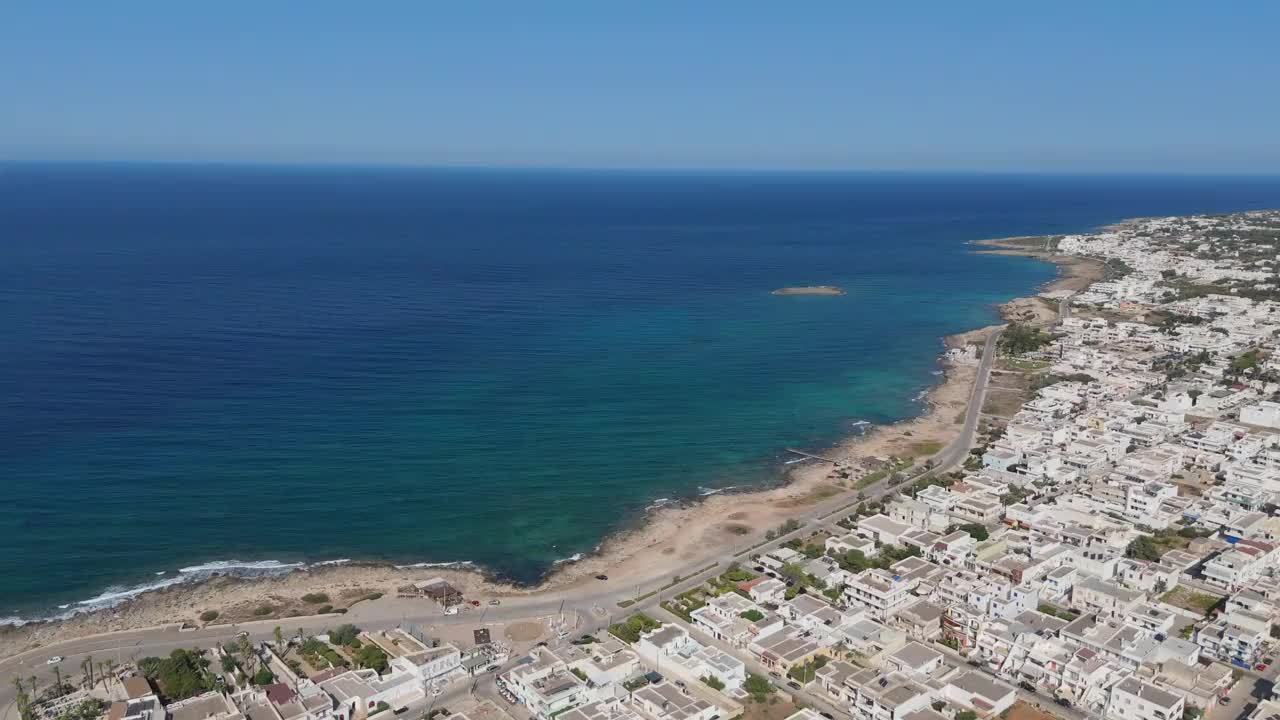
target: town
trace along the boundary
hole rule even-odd
[[[109,652],[77,665],[50,656],[45,678],[15,676],[14,717],[23,720],[435,720],[973,720],[977,718],[1155,720],[1279,717],[1276,652],[1280,650],[1280,396],[1280,211],[1134,220],[1095,233],[1024,239],[1025,250],[1091,258],[1107,268],[1106,277],[1085,289],[1036,297],[1046,312],[1009,324],[987,348],[994,353],[975,440],[956,468],[888,461],[883,470],[856,479],[838,465],[830,471],[853,496],[841,512],[772,529],[759,544],[654,592],[575,612],[547,611],[522,622],[484,623],[505,610],[462,597],[442,580],[415,589],[438,609],[438,623],[367,629],[339,620],[317,633],[278,627],[231,633],[205,645],[124,660]],[[985,349],[975,344],[949,352],[949,363],[978,363]]]

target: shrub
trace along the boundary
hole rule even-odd
[[[200,621],[207,623],[216,620],[219,616],[219,612],[215,610],[206,610],[199,617]]]
[[[170,702],[185,699],[212,689],[211,676],[205,672],[204,661],[198,651],[181,649],[174,649],[167,658],[149,657],[138,661],[138,667],[146,677],[156,682],[163,697]]]
[[[375,713],[379,713],[391,709],[390,705],[384,701],[379,701],[375,707]]]
[[[385,593],[379,592],[374,592],[365,596],[363,599],[367,601],[372,601],[377,600],[383,597]]]
[[[764,619],[764,615],[759,611],[754,609],[750,609],[739,614],[742,618],[752,622],[756,622]]]
[[[356,638],[360,631],[357,627],[349,623],[338,626],[330,630],[328,634],[330,641],[338,645],[348,646],[352,645],[356,642]]]
[[[718,678],[711,675],[700,678],[702,682],[713,689],[718,691],[722,691],[726,685]]]
[[[255,685],[262,686],[270,684],[274,682],[275,678],[269,669],[264,665],[257,670],[252,679],[252,683]]]
[[[354,658],[359,666],[365,668],[372,669],[380,673],[384,672],[387,668],[387,656],[383,650],[376,645],[371,643],[363,645],[355,654]]]
[[[263,616],[270,615],[273,611],[272,606],[268,605],[262,605],[255,609],[253,613],[256,616]]]
[[[768,679],[762,676],[751,673],[749,673],[742,687],[751,697],[755,702],[764,702],[776,689]]]
[[[324,593],[309,593],[302,596],[303,602],[310,604],[321,604],[329,602],[329,596]]]
[[[332,605],[325,604],[316,609],[317,614],[327,614],[331,613],[334,609]]]

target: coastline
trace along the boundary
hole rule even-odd
[[[705,496],[651,511],[635,527],[625,528],[605,538],[590,556],[554,567],[536,586],[520,587],[502,581],[459,562],[400,566],[385,563],[321,563],[264,577],[217,576],[142,592],[112,607],[79,613],[64,619],[0,626],[0,658],[45,644],[102,633],[186,622],[197,624],[200,613],[216,609],[219,623],[275,619],[286,625],[294,617],[315,613],[299,598],[306,593],[326,593],[335,608],[347,608],[377,593],[393,596],[398,586],[441,576],[468,595],[515,597],[570,589],[604,572],[618,582],[649,581],[675,565],[708,557],[709,549],[754,544],[764,532],[818,502],[846,492],[851,500],[854,491],[840,487],[829,465],[804,462],[785,472],[781,485]],[[825,453],[843,462],[932,454],[919,450],[948,444],[957,437],[976,374],[974,366],[945,363],[942,378],[922,396],[927,409],[917,416],[846,438]],[[1018,298],[999,307],[1004,318],[1018,318],[1021,304],[1044,305],[1039,295],[1066,295],[1083,288],[1102,277],[1102,264],[1096,260],[1041,251],[1009,242],[1014,239],[972,241],[985,248],[973,252],[1027,256],[1057,265],[1059,275],[1029,298]],[[943,337],[946,348],[978,343],[999,324]],[[255,612],[264,605],[274,609],[264,617]]]

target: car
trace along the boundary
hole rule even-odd
[[[480,601],[478,600],[472,600],[470,605],[477,607],[481,605]]]
[[[765,573],[766,569],[762,566],[757,565],[753,567],[753,570],[758,573]]]
[[[684,688],[686,687],[686,683],[681,680],[677,680],[673,682],[677,687]]]
[[[51,656],[46,662],[47,665],[55,665],[63,661],[63,656]]]
[[[1255,670],[1259,672],[1265,671],[1268,667],[1268,665],[1264,663],[1260,663],[1255,666]]]
[[[820,715],[829,720],[835,720],[834,715],[825,711],[819,711]]]
[[[248,631],[242,631],[238,633],[237,632],[236,638],[246,638],[250,635]]]
[[[451,606],[444,611],[444,615],[457,615],[459,612],[459,608],[456,606]]]
[[[1264,657],[1263,662],[1269,665],[1274,663],[1274,658],[1272,657]]]
[[[781,679],[781,675],[778,672],[774,671],[770,671],[769,674],[771,676],[778,679]]]
[[[498,599],[491,599],[488,603],[489,606],[499,606],[502,602]]]
[[[787,682],[788,686],[796,690],[802,690],[802,686],[796,681],[792,680]]]
[[[566,630],[562,630],[557,633],[557,637],[560,639],[564,639],[570,637],[570,632]]]
[[[607,575],[603,574],[597,574],[596,576],[595,574],[595,579],[603,581],[607,581],[609,579]]]

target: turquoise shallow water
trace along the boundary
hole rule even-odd
[[[534,581],[558,559],[592,550],[607,534],[637,520],[654,500],[778,480],[783,447],[825,447],[863,420],[885,424],[918,413],[917,395],[934,382],[941,336],[995,321],[991,305],[1028,292],[1054,275],[1052,267],[1028,259],[972,255],[964,242],[984,237],[1080,230],[1125,217],[1280,205],[1276,180],[874,175],[752,175],[94,166],[7,166],[0,170],[0,471],[8,496],[0,521],[0,615],[28,616],[97,596],[223,568],[217,561],[375,559],[406,563],[468,560],[518,581]],[[842,297],[775,297],[770,289],[798,284],[839,284],[849,291]]]

